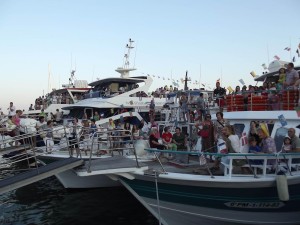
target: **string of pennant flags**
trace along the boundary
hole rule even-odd
[[[297,54],[293,56],[292,61],[292,62],[296,62],[296,55],[299,59],[300,55],[300,42],[297,47],[295,53]],[[289,51],[293,50],[290,48],[292,47],[286,47],[282,50]],[[274,55],[274,56],[273,58],[277,60],[280,60],[280,57],[278,55]],[[263,70],[267,70],[267,67],[265,63],[264,62],[261,66],[265,69]]]

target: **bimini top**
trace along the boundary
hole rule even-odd
[[[121,78],[118,77],[114,78],[107,78],[96,81],[93,82],[89,84],[89,85],[93,87],[96,86],[102,85],[108,83],[116,82],[117,83],[134,83],[145,82],[143,81],[147,79],[147,76],[136,76],[138,77]]]

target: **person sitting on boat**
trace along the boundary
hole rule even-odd
[[[253,154],[261,153],[262,151],[261,147],[258,144],[257,140],[254,136],[250,136],[248,139],[249,147],[249,153],[255,153]],[[263,164],[263,161],[261,160],[249,160],[251,165],[252,164],[258,165]]]
[[[164,133],[162,135],[162,141],[164,145],[165,145],[167,149],[175,150],[176,152],[177,148],[177,145],[172,142],[172,137],[174,136],[170,133],[169,128],[170,127],[165,127],[164,129]]]
[[[286,78],[284,84],[284,88],[288,88],[288,89],[294,86],[294,85],[299,78],[299,74],[298,73],[294,68],[294,64],[293,63],[289,63],[287,66],[286,74]]]
[[[273,138],[269,135],[269,132],[266,124],[260,124],[260,126],[257,131],[258,131],[258,134],[262,141],[261,146],[262,144],[262,153],[275,153],[277,152],[275,142]]]
[[[59,109],[56,109],[55,119],[56,123],[57,124],[61,124],[63,122],[62,119],[62,112],[59,111]]]
[[[154,148],[162,150],[166,148],[165,147],[164,145],[159,143],[157,137],[156,139],[156,134],[158,131],[156,127],[152,127],[154,128],[151,128],[149,139],[149,144],[151,148]]]
[[[281,151],[285,153],[290,152],[292,148],[291,140],[290,137],[285,137],[283,141],[283,145]]]
[[[175,145],[176,143],[177,149],[178,150],[183,151],[187,149],[187,140],[186,135],[182,133],[180,128],[178,127],[176,127],[175,132],[172,137],[172,140]]]
[[[299,137],[296,136],[296,132],[294,128],[289,128],[288,131],[288,136],[290,137],[292,146],[291,149],[292,152],[300,152],[300,141]]]
[[[248,136],[250,139],[250,137],[254,137],[255,138],[258,145],[260,145],[261,139],[259,137],[257,130],[259,128],[259,124],[255,121],[251,121],[250,124],[250,128]]]

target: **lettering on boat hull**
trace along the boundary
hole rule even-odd
[[[250,208],[265,209],[269,209],[280,208],[284,206],[285,204],[282,202],[228,202],[224,204],[228,207],[235,208]]]

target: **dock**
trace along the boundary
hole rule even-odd
[[[27,185],[38,181],[52,176],[54,175],[84,164],[84,160],[72,157],[71,157],[69,158],[60,160],[35,169],[31,170],[27,172],[21,173],[5,179],[1,180],[0,181],[0,194],[6,193],[7,192]]]

